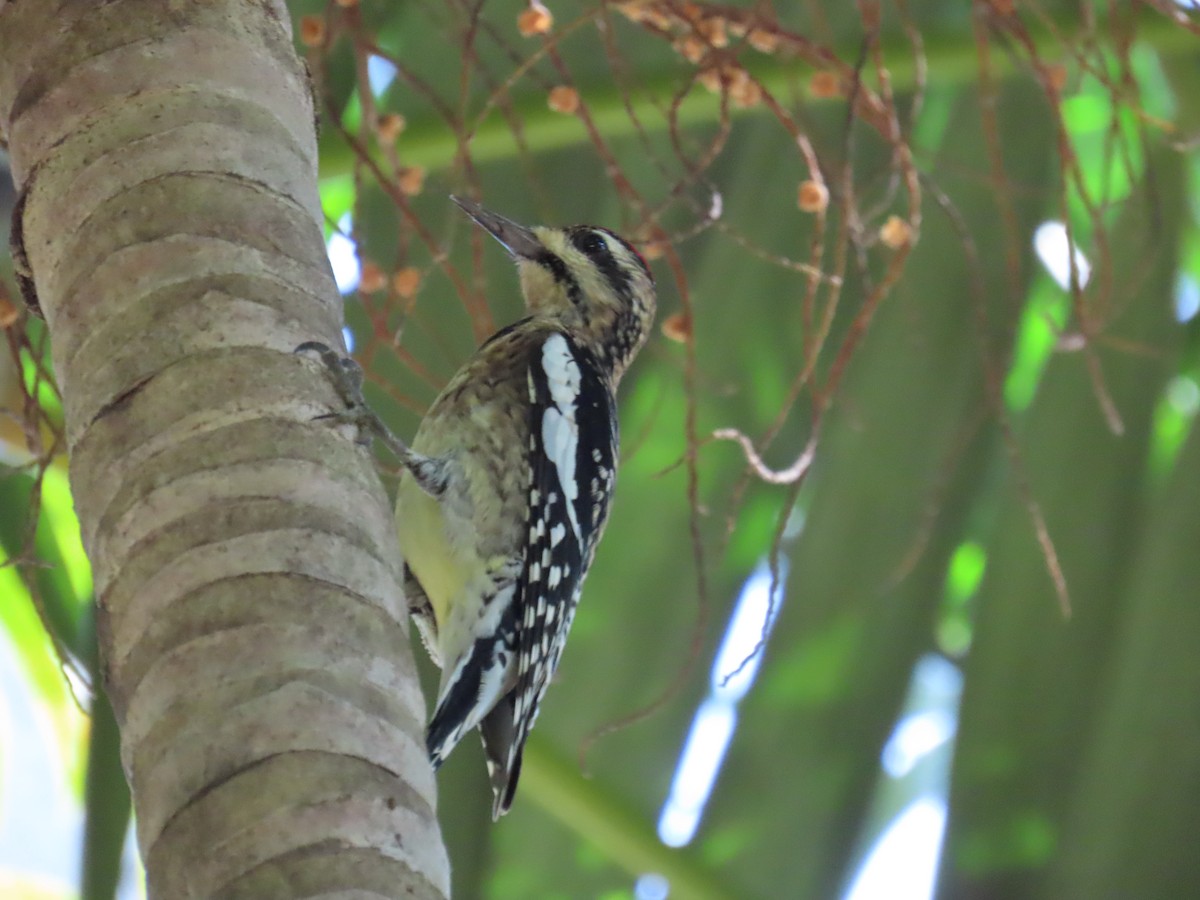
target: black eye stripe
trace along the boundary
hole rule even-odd
[[[638,264],[650,281],[654,283],[654,277],[643,255],[628,241],[611,230],[599,226],[588,227],[584,226],[580,230],[595,235],[599,240],[604,241],[602,235],[606,235],[614,240],[625,249],[628,253]],[[611,250],[605,241],[604,252],[611,257]],[[580,248],[584,253],[588,252]]]
[[[566,265],[558,256],[548,250],[536,260],[551,273],[555,280],[565,288],[569,299],[574,305],[578,305],[582,299],[581,290],[579,284]]]
[[[590,258],[599,263],[604,259],[611,259],[612,255],[607,242],[602,234],[597,229],[583,228],[573,231],[570,235],[570,239],[575,248]]]
[[[587,256],[609,283],[615,293],[628,298],[633,276],[627,261],[623,263],[614,256],[608,238],[613,239],[625,248],[653,284],[653,277],[641,255],[625,240],[607,229],[589,226],[577,226],[569,231],[569,239],[574,247]]]

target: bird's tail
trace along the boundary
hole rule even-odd
[[[512,743],[516,737],[514,723],[514,699],[510,692],[480,724],[480,732],[494,796],[493,809],[493,821],[508,812],[514,799],[521,768],[523,745],[515,748]]]

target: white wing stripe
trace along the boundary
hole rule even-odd
[[[543,344],[542,362],[553,404],[544,414],[542,420],[542,437],[544,450],[553,463],[565,497],[569,520],[576,539],[581,541],[581,533],[575,510],[575,502],[578,496],[578,485],[575,478],[579,431],[576,416],[576,408],[581,386],[581,375],[579,367],[563,335],[554,333]]]

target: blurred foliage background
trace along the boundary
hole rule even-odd
[[[510,263],[446,201],[454,191],[521,221],[602,223],[639,242],[659,277],[661,328],[623,385],[619,493],[555,687],[548,695],[513,813],[493,827],[481,754],[471,741],[442,769],[440,803],[458,897],[930,897],[1183,897],[1200,887],[1200,602],[1200,440],[1192,426],[1200,401],[1200,11],[1192,0],[901,0],[848,3],[519,2],[293,0],[298,50],[308,58],[322,110],[322,187],[332,259],[346,295],[347,339],[369,372],[368,399],[404,435],[442,384],[479,342],[521,313]],[[139,892],[112,720],[82,715],[69,687],[94,665],[89,582],[57,442],[60,413],[40,322],[19,313],[6,259],[0,301],[10,359],[0,369],[0,602],[0,894],[16,897],[113,897],[124,860],[124,897]]]

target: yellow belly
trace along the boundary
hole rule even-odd
[[[429,598],[439,629],[447,619],[448,610],[453,598],[462,596],[466,584],[479,573],[471,571],[471,560],[463,559],[461,552],[457,554],[447,538],[445,520],[439,503],[419,488],[411,477],[403,477],[398,489],[396,511],[397,533],[403,557]]]

